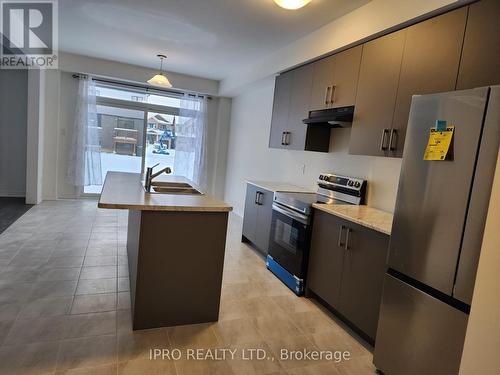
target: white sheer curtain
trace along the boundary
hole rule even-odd
[[[207,152],[206,148],[207,136],[207,99],[187,94],[184,94],[180,104],[179,117],[179,122],[176,128],[176,136],[175,155],[173,173],[177,175],[185,176],[199,186],[202,190],[206,191],[208,186],[207,179],[207,163],[206,158]]]
[[[97,123],[96,94],[95,84],[91,77],[80,77],[78,93],[72,137],[72,141],[70,145],[70,152],[69,163],[67,172],[68,182],[77,187],[81,187],[91,185],[102,185],[101,159],[100,150],[100,130]]]

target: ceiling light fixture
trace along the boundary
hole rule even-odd
[[[305,6],[311,2],[311,0],[274,0],[275,3],[279,6],[285,9],[291,10],[295,10],[301,8]]]
[[[167,75],[164,75],[162,71],[163,63],[163,59],[166,59],[166,56],[162,54],[159,54],[156,56],[160,58],[160,72],[146,82],[148,83],[155,86],[163,87],[168,88],[172,88],[173,86],[172,85],[166,76]]]

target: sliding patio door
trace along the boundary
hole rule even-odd
[[[144,173],[145,168],[157,164],[156,170],[169,166],[173,169],[174,165],[176,138],[176,128],[178,120],[180,102],[179,95],[174,93],[167,95],[133,88],[101,83],[97,82],[96,89],[97,115],[98,119],[97,123],[101,149],[100,153],[101,157],[102,180],[104,181],[107,173],[112,171],[136,173]],[[92,195],[101,193],[102,185],[84,186],[83,193]]]
[[[170,114],[154,112],[147,112],[147,119],[146,141],[145,150],[145,167],[149,167],[159,164],[154,170],[159,170],[166,167],[174,168],[176,137],[176,126],[177,116]]]

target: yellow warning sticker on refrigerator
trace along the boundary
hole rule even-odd
[[[440,131],[436,128],[431,128],[430,130],[428,143],[425,152],[424,156],[424,160],[436,161],[440,161],[445,160],[449,152],[454,132],[454,126],[447,126],[446,130]]]

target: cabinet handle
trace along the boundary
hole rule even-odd
[[[389,150],[391,151],[395,151],[397,147],[393,146],[393,139],[396,139],[397,137],[397,130],[395,129],[391,129],[390,133],[389,144]]]
[[[386,145],[386,136],[389,131],[389,129],[383,129],[381,137],[380,150],[383,151],[387,150],[388,147]]]
[[[344,246],[345,251],[349,251],[349,236],[351,232],[351,229],[347,227],[346,230],[346,235],[345,244],[345,248]]]
[[[254,203],[258,205],[258,200],[259,192],[256,192],[255,195]]]
[[[342,242],[342,237],[343,231],[346,227],[344,225],[340,225],[340,229],[338,241],[338,247],[344,247],[344,244]]]
[[[331,94],[330,99],[330,104],[332,104],[333,105],[335,101],[336,86],[332,86]]]
[[[284,141],[284,145],[290,145],[290,138],[291,132],[287,132],[289,131],[285,132],[284,133],[285,136]]]
[[[281,145],[286,146],[290,144],[290,136],[291,132],[286,131],[282,133],[281,144]]]
[[[262,192],[258,192],[257,203],[258,205],[262,205],[262,201],[261,197],[262,198],[264,194]]]
[[[328,101],[329,93],[331,88],[332,87],[328,86],[325,91],[325,105],[328,105],[329,103],[329,99]]]

